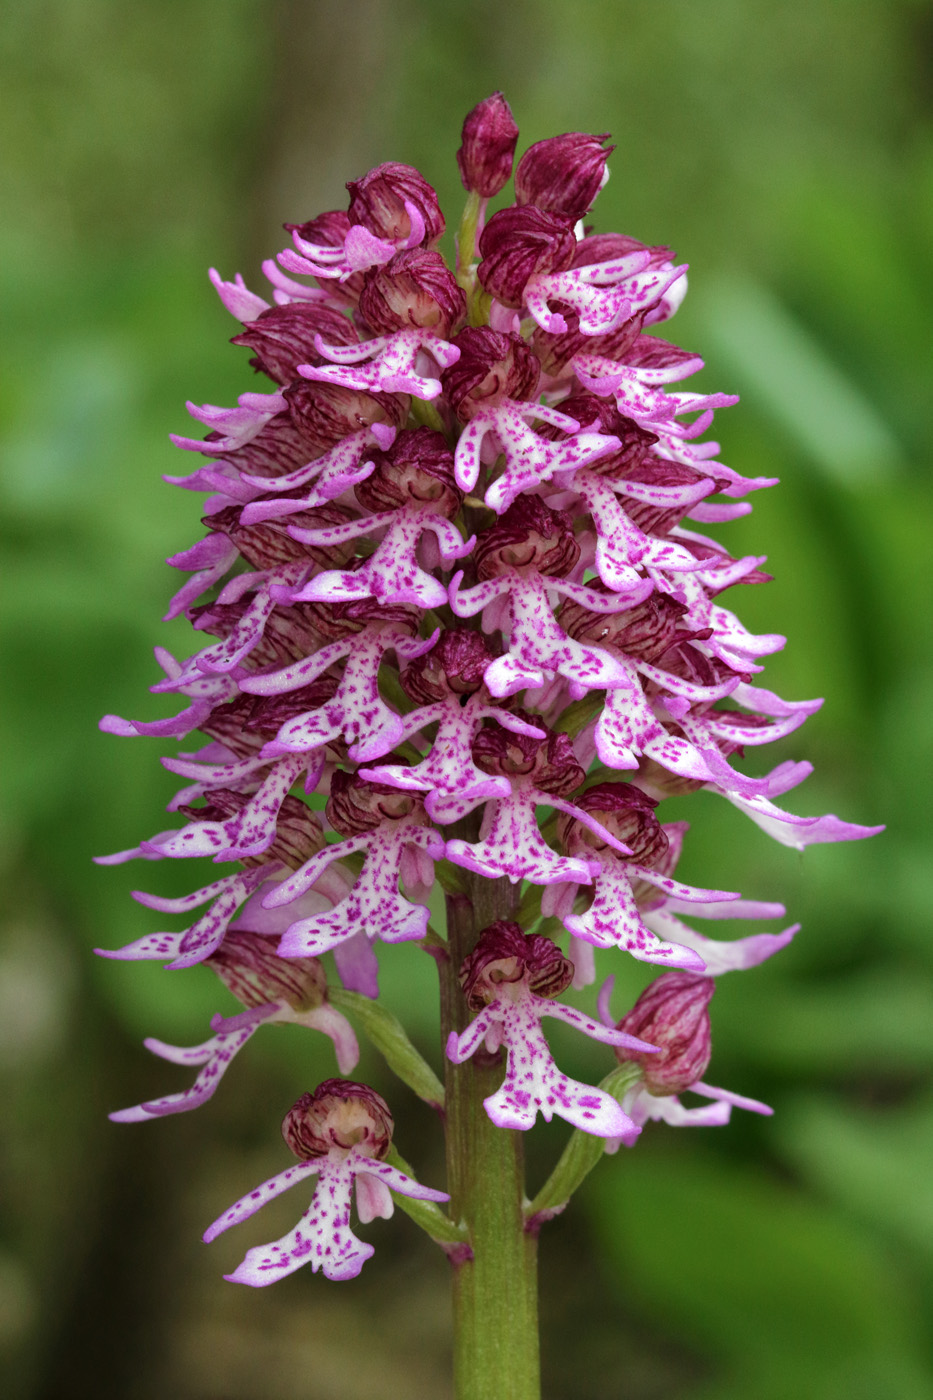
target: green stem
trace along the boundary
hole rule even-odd
[[[522,1133],[493,1126],[482,1101],[499,1087],[504,1072],[499,1054],[494,1059],[481,1049],[469,1062],[458,1066],[447,1062],[446,1104],[448,1187],[451,1193],[450,1218],[465,1224],[471,1250],[453,1255],[454,1367],[456,1400],[540,1400],[537,1305],[536,1236],[523,1228],[524,1168]],[[449,958],[441,967],[442,1028],[445,1040],[451,1030],[462,1031],[471,1019],[456,976],[463,958],[472,950],[479,932],[496,919],[515,918],[519,889],[505,880],[490,880],[470,875],[465,892],[447,895]]]

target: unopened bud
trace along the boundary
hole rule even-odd
[[[500,919],[482,930],[473,952],[464,959],[459,972],[459,980],[469,1006],[477,1011],[501,994],[503,986],[513,985],[518,993],[526,989],[541,997],[554,998],[570,984],[574,970],[573,965],[550,939],[542,935],[525,935],[517,923]]]
[[[642,1065],[645,1086],[652,1094],[663,1096],[681,1093],[702,1078],[711,1058],[711,1033],[708,1005],[715,989],[714,980],[703,975],[671,970],[661,975],[642,993],[632,1010],[619,1021],[618,1028],[659,1048],[660,1053],[642,1055],[619,1048],[615,1052],[621,1062],[633,1060]]]
[[[445,222],[434,189],[415,168],[401,163],[387,162],[371,170],[359,180],[346,183],[351,196],[347,214],[351,224],[362,225],[378,238],[401,244],[411,237],[412,223],[406,203],[414,207],[424,224],[424,235],[418,242],[430,245],[436,242],[444,232]]]
[[[519,132],[508,103],[501,93],[497,91],[474,107],[465,119],[462,130],[462,144],[456,156],[464,188],[484,198],[490,198],[501,190],[511,176],[515,147]]]
[[[500,576],[511,569],[531,567],[541,574],[562,577],[571,571],[579,559],[580,549],[573,532],[573,518],[568,512],[551,510],[539,496],[523,495],[517,498],[496,523],[478,534],[474,557],[480,581]]]
[[[391,1142],[394,1126],[391,1113],[384,1099],[368,1086],[352,1081],[334,1078],[322,1082],[315,1091],[304,1093],[289,1111],[282,1124],[282,1133],[288,1147],[302,1161],[326,1155],[333,1150],[347,1150],[358,1146],[366,1156],[379,1160],[386,1156]]]
[[[495,331],[488,327],[468,327],[455,336],[452,343],[460,350],[460,360],[442,373],[442,382],[446,399],[461,423],[466,423],[478,409],[494,405],[504,398],[522,401],[533,399],[540,377],[540,366],[535,354],[521,335]]]
[[[371,269],[366,273],[359,303],[360,314],[376,334],[385,335],[414,327],[430,330],[446,340],[465,319],[467,310],[465,294],[439,253],[425,248],[416,248],[399,252],[388,263]]]
[[[597,136],[580,133],[568,133],[536,142],[521,157],[515,175],[516,201],[521,205],[532,205],[576,222],[588,212],[608,177],[607,160],[614,147],[603,148],[609,134]]]
[[[483,229],[479,244],[481,260],[476,273],[484,289],[504,305],[516,309],[522,306],[525,287],[532,276],[565,271],[572,265],[576,244],[571,224],[564,218],[529,205],[525,207],[512,206],[495,213]]]

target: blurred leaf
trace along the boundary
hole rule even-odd
[[[657,1326],[678,1330],[705,1347],[735,1379],[694,1393],[706,1397],[753,1395],[756,1400],[784,1400],[791,1395],[823,1400],[830,1395],[871,1394],[897,1400],[923,1396],[919,1319],[906,1288],[882,1250],[865,1240],[846,1222],[754,1170],[714,1164],[689,1147],[666,1160],[649,1152],[624,1153],[591,1178],[583,1192],[593,1229],[611,1263],[619,1294]],[[868,1390],[858,1376],[871,1377],[876,1389]]]
[[[795,1098],[778,1117],[775,1127],[784,1157],[828,1198],[841,1204],[852,1215],[884,1230],[922,1257],[928,1269],[933,1263],[933,1104],[929,1101],[870,1111],[850,1108],[824,1094]]]
[[[729,361],[739,389],[745,385],[835,483],[848,486],[885,476],[902,463],[903,453],[893,434],[865,396],[833,361],[831,356],[765,286],[735,275],[707,284],[702,297],[710,336],[723,359]]]

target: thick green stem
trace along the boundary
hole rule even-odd
[[[462,1066],[447,1062],[446,1105],[448,1181],[451,1219],[465,1223],[471,1248],[451,1252],[453,1275],[455,1400],[540,1400],[537,1309],[536,1236],[523,1228],[524,1170],[522,1133],[493,1126],[486,1113],[482,1101],[499,1087],[504,1073],[500,1055],[490,1057],[483,1049]],[[456,976],[463,958],[472,950],[479,932],[495,919],[514,918],[519,890],[507,881],[469,876],[465,893],[447,895],[449,955],[441,969],[443,1035],[463,1030],[471,1018]]]

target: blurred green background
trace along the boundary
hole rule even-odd
[[[719,532],[734,551],[767,551],[776,582],[729,596],[752,629],[787,631],[788,650],[768,663],[764,683],[792,698],[827,695],[825,711],[749,771],[790,756],[810,758],[818,771],[789,806],[889,826],[874,842],[784,851],[714,796],[695,797],[683,878],[783,901],[804,932],[773,964],[723,982],[713,1006],[713,1080],[776,1105],[772,1121],[737,1114],[730,1128],[689,1132],[649,1126],[636,1150],[604,1161],[542,1243],[543,1349],[550,1400],[925,1400],[933,1391],[933,1171],[932,867],[926,854],[933,685],[928,593],[933,259],[933,10],[925,0],[516,0],[448,8],[429,0],[17,0],[0,14],[3,122],[0,294],[2,301],[3,780],[0,801],[0,1077],[4,1089],[0,1341],[9,1400],[266,1400],[448,1397],[447,1266],[403,1219],[371,1227],[378,1253],[356,1284],[330,1285],[306,1271],[263,1293],[221,1282],[246,1245],[290,1227],[298,1201],[267,1209],[253,1233],[203,1247],[199,1233],[232,1199],[285,1164],[276,1122],[300,1091],[333,1071],[322,1037],[261,1033],[214,1102],[196,1114],[133,1129],[109,1124],[105,1112],[170,1089],[182,1077],[140,1049],[143,1034],[195,1044],[227,999],[209,973],[114,965],[92,957],[155,927],[127,891],[191,887],[191,871],[94,868],[90,858],[154,832],[174,783],[158,764],[161,743],[99,735],[102,711],[155,718],[153,644],[189,649],[185,626],[157,622],[176,579],[160,559],[199,538],[197,497],[165,487],[159,474],[188,470],[166,438],[189,427],[182,401],[230,403],[252,380],[204,273],[209,264],[260,289],[259,263],[284,245],[280,225],[344,203],[343,182],[386,158],[417,164],[437,187],[453,224],[462,198],[453,157],[465,111],[496,87],[507,93],[526,143],[569,129],[613,133],[612,179],[596,206],[596,226],[671,245],[692,265],[691,293],[670,334],[708,359],[701,383],[743,395],[717,425],[726,460],[749,475],[780,475],[782,487],[756,497],[754,515]],[[413,1034],[438,1064],[430,961],[409,947],[383,959],[386,987],[410,1004]],[[432,1182],[440,1170],[438,1126],[367,1057],[362,1067],[398,1106],[398,1146]],[[564,1138],[556,1122],[530,1144],[531,1172],[540,1179]],[[555,1036],[569,1071],[601,1074],[597,1052]],[[618,1006],[646,979],[624,968]]]

